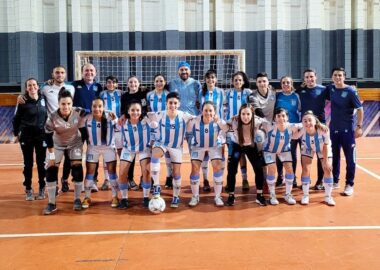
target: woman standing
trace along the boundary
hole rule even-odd
[[[29,78],[25,83],[26,92],[24,104],[17,104],[16,111],[13,121],[13,132],[20,144],[23,155],[24,163],[24,183],[26,195],[26,200],[30,201],[34,200],[32,185],[33,155],[34,151],[36,154],[36,159],[39,181],[39,192],[36,198],[40,200],[45,199],[45,171],[44,164],[46,156],[46,136],[44,128],[47,117],[47,109],[44,97],[40,94],[37,80],[33,78]]]

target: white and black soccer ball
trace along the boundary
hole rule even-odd
[[[166,205],[164,199],[162,197],[158,196],[159,197],[153,197],[149,202],[149,209],[152,213],[157,214],[158,214],[162,213],[165,209]]]

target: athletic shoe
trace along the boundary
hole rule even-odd
[[[195,207],[194,206],[198,205],[199,201],[199,196],[195,196],[193,195],[189,203],[187,204],[191,207]]]
[[[221,207],[224,206],[224,203],[221,196],[216,196],[214,199],[215,204],[217,207]]]
[[[339,189],[340,187],[339,183],[335,183],[334,181],[333,185],[333,189]]]
[[[142,206],[145,208],[148,208],[149,206],[149,201],[150,201],[149,197],[144,197],[142,202]]]
[[[48,204],[44,210],[43,209],[43,214],[45,215],[49,215],[57,211],[57,209],[56,204],[48,203]]]
[[[242,182],[242,191],[246,192],[249,191],[250,188],[248,180],[244,179]]]
[[[31,190],[26,190],[26,196],[25,200],[28,201],[33,201],[35,199],[33,193],[33,189],[29,189]]]
[[[277,178],[276,182],[275,186],[276,184],[276,187],[282,186],[283,184],[283,177],[279,175]]]
[[[302,199],[301,200],[301,204],[304,205],[308,205],[309,203],[309,195],[303,195]]]
[[[113,208],[117,208],[119,204],[119,200],[118,197],[113,197],[111,203],[111,207]]]
[[[257,194],[256,199],[256,203],[260,205],[261,206],[267,206],[267,204],[264,196],[262,195],[264,194],[259,194],[261,193]]]
[[[128,200],[125,198],[124,198],[120,200],[118,207],[118,209],[126,209],[128,206]]]
[[[203,191],[206,192],[210,192],[211,190],[211,188],[208,180],[206,179],[204,179],[203,184]]]
[[[68,180],[61,179],[61,192],[64,193],[68,192],[69,190],[69,185]]]
[[[270,203],[272,205],[278,205],[279,203],[279,201],[277,199],[275,194],[270,194],[269,204]]]
[[[153,186],[153,197],[158,197],[160,196],[161,188],[158,184],[157,186]]]
[[[331,206],[335,206],[335,202],[333,198],[330,196],[326,196],[324,201],[325,201],[327,205]]]
[[[45,193],[45,187],[41,188],[40,187],[38,195],[36,197],[37,200],[42,200],[46,198]]]
[[[179,201],[179,197],[173,197],[170,207],[173,208],[178,208],[180,200]]]
[[[168,189],[172,189],[173,187],[173,178],[172,176],[168,176],[167,178],[166,176],[165,188]]]
[[[345,196],[349,196],[353,195],[354,191],[354,190],[353,186],[349,185],[346,185],[343,193],[344,193]]]
[[[321,184],[316,184],[313,188],[313,190],[319,191],[324,190],[324,186]]]
[[[82,210],[82,203],[80,199],[78,198],[79,199],[75,199],[73,204],[73,208],[75,211],[79,211]]]
[[[129,180],[128,181],[128,185],[130,190],[136,191],[140,188],[138,186],[133,179]]]
[[[87,197],[85,198],[84,199],[82,203],[82,208],[87,209],[89,208],[91,203],[91,199]]]
[[[108,179],[105,179],[100,189],[103,191],[105,191],[109,190],[110,186],[110,183]]]
[[[296,204],[296,200],[293,198],[292,194],[286,194],[284,198],[286,202],[290,205],[294,205]]]
[[[234,194],[229,194],[227,201],[227,205],[229,206],[233,206],[235,203],[235,198]]]
[[[96,192],[100,191],[99,190],[95,181],[93,181],[93,183],[91,187],[90,188],[92,193]]]

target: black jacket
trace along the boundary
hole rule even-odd
[[[45,140],[45,125],[47,118],[47,110],[46,103],[44,97],[39,94],[39,96],[37,100],[30,98],[29,95],[25,95],[26,99],[25,104],[19,104],[16,108],[15,116],[14,116],[12,124],[13,124],[13,132],[15,136],[19,136],[21,142],[30,138]]]

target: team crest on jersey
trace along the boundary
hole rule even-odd
[[[296,100],[291,100],[291,104],[292,106],[296,106]]]
[[[142,106],[146,106],[146,101],[147,100],[143,99],[141,101]]]
[[[272,159],[271,155],[265,155],[265,161],[267,162],[271,162],[272,160]]]
[[[83,87],[80,85],[78,85],[77,88],[80,89]]]
[[[348,94],[348,92],[344,91],[341,93],[341,97],[344,98],[346,98]]]
[[[43,99],[41,99],[41,106],[45,107],[46,105],[45,100]]]
[[[75,148],[73,151],[73,155],[77,158],[82,157],[82,152],[80,148]]]
[[[306,90],[302,90],[301,93],[306,93]]]
[[[194,151],[193,151],[191,155],[192,158],[198,158],[198,152]]]
[[[263,141],[262,137],[260,135],[256,135],[255,137],[255,141],[258,143],[262,143]]]
[[[79,123],[78,122],[78,119],[74,119],[73,122],[75,124]]]
[[[93,87],[93,91],[97,91],[98,89],[98,88],[95,84]]]
[[[321,94],[321,90],[319,89],[316,90],[316,95],[320,95]]]
[[[130,156],[129,153],[125,152],[124,151],[122,159],[127,160],[129,157]]]

